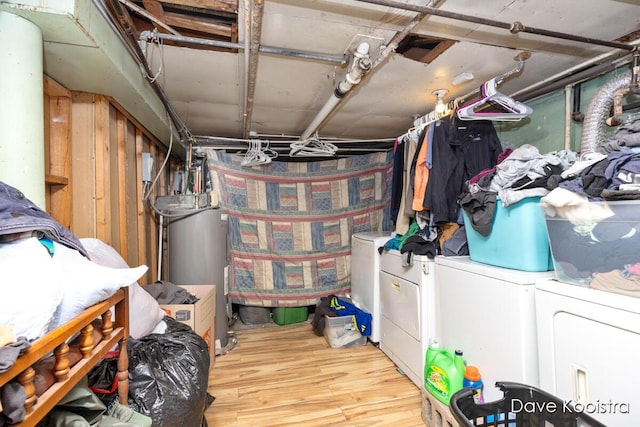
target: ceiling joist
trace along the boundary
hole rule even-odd
[[[170,32],[176,34],[181,34],[187,37],[207,38],[212,40],[236,43],[238,38],[237,29],[237,14],[238,0],[119,0],[129,7],[126,13],[129,18],[132,27],[138,35],[144,31],[155,29],[162,33]],[[218,48],[202,46],[198,49],[216,49]],[[170,40],[167,44],[174,44]]]
[[[164,22],[170,26],[176,28],[182,28],[201,33],[210,34],[231,39],[232,33],[232,25],[219,23],[206,19],[199,19],[189,18],[184,15],[173,13],[165,13],[164,16],[165,17]]]

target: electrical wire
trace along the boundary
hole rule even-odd
[[[169,145],[166,153],[165,158],[156,175],[154,179],[150,185],[146,194],[143,193],[143,201],[148,199],[159,178],[167,163],[171,153],[173,145],[173,133],[172,122],[170,117],[168,117],[170,138]]]
[[[163,44],[162,40],[154,36],[157,34],[157,30],[154,29],[152,41],[151,46],[153,47],[158,46],[160,57],[158,71],[152,77],[147,73],[146,69],[143,69],[144,74],[145,74],[148,81],[153,84],[157,79],[163,71],[164,61],[164,55]],[[154,53],[156,49],[154,48],[149,50],[148,58],[147,62],[149,65],[149,69],[151,69],[151,64],[153,60]]]

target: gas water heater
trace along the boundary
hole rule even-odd
[[[215,321],[216,345],[219,340],[220,348],[227,347],[228,334],[227,295],[225,291],[225,268],[228,264],[227,259],[227,232],[226,221],[222,221],[220,208],[211,207],[206,194],[196,195],[166,196],[172,202],[164,204],[162,211],[167,223],[167,245],[169,264],[168,280],[177,285],[216,285],[216,308]]]

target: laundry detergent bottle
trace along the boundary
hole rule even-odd
[[[464,378],[463,383],[463,387],[473,387],[473,398],[475,403],[478,404],[484,403],[483,396],[483,382],[481,376],[477,367],[472,365],[466,366]]]
[[[441,348],[438,341],[433,339],[428,349],[425,360],[425,369],[424,373],[425,383],[425,389],[437,399],[443,403],[449,406],[450,397],[456,392],[462,388],[465,371],[465,366],[462,351],[457,350],[454,352],[449,349]]]

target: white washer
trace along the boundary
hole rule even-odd
[[[351,298],[354,305],[372,315],[372,328],[369,340],[375,343],[379,343],[380,339],[380,290],[379,286],[380,254],[377,249],[383,246],[391,237],[390,232],[362,232],[353,234],[351,244]]]
[[[640,349],[640,299],[551,280],[537,281],[536,286],[540,382],[540,387],[561,399],[584,403],[587,411],[596,410],[591,416],[610,427],[640,427],[640,393],[637,388],[640,383],[640,369],[636,366]]]
[[[434,262],[424,255],[413,255],[411,265],[403,265],[403,256],[397,249],[382,253],[380,268],[380,293],[381,329],[380,348],[411,380],[421,390],[424,383],[424,369],[426,352],[430,340],[435,334],[436,324]]]
[[[468,257],[450,257],[438,256],[435,261],[438,337],[443,347],[462,350],[467,364],[477,366],[484,382],[485,401],[499,400],[504,394],[494,386],[496,381],[512,381],[536,387],[539,383],[535,304],[535,282],[539,279],[553,277],[553,272],[529,272],[493,266],[473,261]]]

